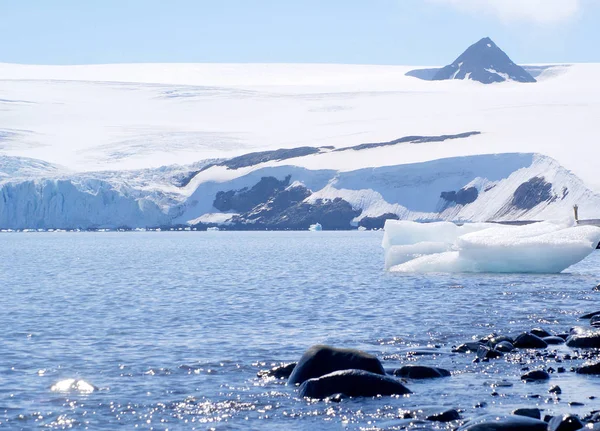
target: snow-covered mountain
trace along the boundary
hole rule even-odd
[[[469,79],[486,84],[498,82],[503,82],[508,80],[527,83],[536,82],[535,78],[522,67],[514,63],[505,52],[500,49],[489,37],[485,37],[472,45],[452,63],[442,68],[433,75],[432,80],[465,79]]]
[[[536,154],[514,153],[458,157],[419,163],[342,171],[331,169],[308,169],[294,164],[304,157],[324,159],[337,151],[329,149],[311,155],[269,160],[255,164],[243,164],[238,157],[233,166],[229,160],[193,165],[125,172],[102,172],[4,180],[0,185],[0,229],[80,229],[190,226],[202,229],[217,226],[240,230],[289,229],[305,229],[318,221],[326,229],[381,228],[386,219],[474,221],[538,220],[570,217],[573,204],[579,204],[582,214],[600,216],[600,195],[589,190],[580,179],[550,158]],[[351,149],[355,157],[368,156],[382,147]],[[415,145],[413,141],[393,145]],[[247,159],[253,159],[257,156],[251,153]]]
[[[600,156],[594,132],[595,120],[600,114],[600,65],[539,65],[527,67],[535,72],[538,83],[532,86],[511,82],[490,86],[471,81],[427,81],[404,75],[411,67],[395,66],[303,65],[149,65],[29,66],[0,64],[0,228],[60,228],[133,227],[223,223],[246,229],[266,225],[272,228],[302,227],[318,216],[320,222],[329,218],[340,228],[353,225],[378,226],[382,215],[412,219],[495,220],[559,218],[571,213],[571,204],[578,203],[585,218],[599,217],[596,193],[600,186],[593,160]],[[539,201],[528,201],[531,192]]]

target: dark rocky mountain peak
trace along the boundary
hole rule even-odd
[[[433,80],[464,79],[469,79],[481,82],[486,84],[510,80],[520,82],[536,82],[536,80],[524,69],[512,61],[505,52],[500,49],[489,37],[485,37],[476,43],[472,45],[451,64],[441,69],[433,76]]]

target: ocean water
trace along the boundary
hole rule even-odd
[[[556,355],[521,354],[486,363],[473,363],[474,354],[451,354],[452,346],[492,333],[511,334],[537,327],[564,333],[572,326],[589,324],[576,318],[581,313],[600,309],[600,293],[592,290],[600,280],[600,256],[598,252],[560,275],[428,274],[392,274],[384,272],[381,232],[150,232],[146,233],[26,233],[0,234],[0,429],[49,429],[290,430],[397,429],[403,425],[399,419],[405,410],[459,408],[464,419],[485,415],[510,413],[514,408],[539,406],[548,414],[570,412],[582,415],[600,408],[600,400],[588,398],[600,392],[600,378],[579,376],[568,370],[582,361],[570,348],[555,346]],[[451,377],[428,382],[408,381],[412,396],[344,400],[338,404],[303,400],[283,381],[260,379],[255,373],[281,362],[297,361],[307,347],[319,343],[363,349],[377,355],[388,369],[408,363],[441,366],[453,372]],[[565,366],[567,372],[553,374],[549,383],[525,384],[519,380],[525,368]],[[68,379],[81,379],[96,387],[92,392],[52,387]],[[553,383],[562,386],[560,400],[546,391]],[[446,424],[432,423],[423,429],[444,428]],[[569,352],[574,359],[559,359]]]

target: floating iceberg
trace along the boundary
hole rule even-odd
[[[312,224],[310,225],[308,230],[311,231],[322,231],[322,225],[319,223],[315,223],[317,224]]]
[[[571,223],[540,222],[522,226],[503,225],[488,223],[476,223],[459,226],[450,222],[424,223],[405,221],[387,220],[385,226],[385,232],[382,245],[385,250],[385,269],[395,272],[484,272],[507,273],[558,273],[580,261],[593,252],[600,241],[600,228],[593,226],[575,226]]]

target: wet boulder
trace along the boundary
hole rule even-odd
[[[427,416],[426,420],[430,421],[439,422],[449,422],[460,419],[460,415],[458,411],[454,409],[450,409],[439,413],[435,413]]]
[[[590,320],[590,325],[594,327],[600,327],[600,315],[595,315],[597,316],[593,316]]]
[[[600,315],[600,311],[597,311],[593,312],[587,313],[581,316],[580,315],[580,319],[591,319],[593,317],[597,315]]]
[[[523,416],[541,420],[541,413],[540,409],[536,408],[520,408],[513,411],[513,415]]]
[[[512,343],[508,341],[502,341],[495,345],[495,350],[500,351],[498,352],[506,353],[510,352],[514,350],[514,347]]]
[[[566,343],[567,346],[577,348],[600,348],[600,332],[596,331],[578,331],[574,332],[567,338]]]
[[[534,370],[528,372],[521,376],[521,380],[523,380],[527,382],[530,382],[545,381],[550,379],[550,375],[547,372],[543,370]]]
[[[362,370],[381,375],[385,375],[384,369],[380,361],[374,356],[365,352],[353,349],[344,349],[321,345],[316,345],[306,351],[289,377],[288,384],[300,384],[309,379],[320,377],[335,371],[352,369],[357,370]]]
[[[412,392],[398,379],[392,377],[361,370],[349,369],[334,372],[315,378],[308,379],[302,383],[299,389],[300,396],[309,398],[324,399],[335,394],[341,394],[351,397],[371,397],[381,395],[404,395]]]
[[[545,337],[549,337],[553,335],[553,334],[546,330],[542,328],[535,328],[528,332],[534,335],[543,339]]]
[[[524,416],[514,415],[504,416],[488,415],[469,422],[459,429],[461,431],[547,431],[548,424],[544,421]]]
[[[477,354],[477,358],[482,359],[496,359],[503,356],[503,355],[504,354],[499,351],[489,347],[482,345],[478,348]]]
[[[533,334],[529,333],[522,333],[516,338],[513,344],[515,348],[547,348],[548,344],[544,340],[537,336]]]
[[[577,374],[596,375],[600,375],[600,362],[592,362],[590,363],[586,363],[584,364],[580,367],[576,369]]]
[[[282,364],[278,366],[272,368],[268,370],[262,370],[257,373],[257,377],[266,378],[273,377],[277,379],[284,379],[289,377],[293,371],[297,363],[290,363],[288,364]]]
[[[454,353],[460,353],[477,352],[479,348],[482,344],[481,342],[468,342],[463,344],[462,344],[452,349],[453,354]]]
[[[574,431],[582,429],[584,425],[578,417],[574,415],[566,415],[562,416],[556,416],[551,419],[548,424],[548,431]]]
[[[504,342],[508,342],[512,344],[514,343],[514,339],[508,336],[502,335],[500,336],[496,336],[492,338],[487,341],[487,345],[491,347],[494,347],[500,343]]]
[[[565,344],[565,339],[561,338],[563,337],[555,336],[550,336],[548,337],[544,337],[543,340],[549,345]]]
[[[425,379],[434,378],[447,377],[451,375],[449,371],[444,369],[432,367],[415,365],[407,365],[393,371],[393,375],[395,376],[407,378],[412,379]]]

